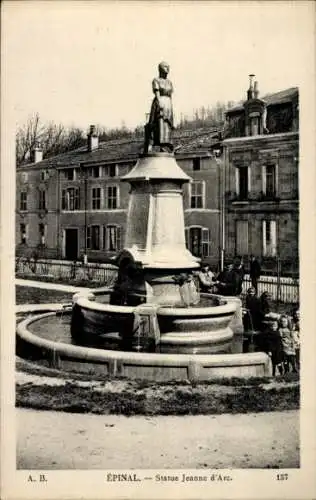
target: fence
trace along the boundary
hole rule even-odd
[[[26,278],[40,278],[47,281],[54,280],[77,282],[87,282],[110,286],[113,284],[117,276],[117,267],[110,264],[99,264],[91,263],[84,265],[80,262],[71,262],[47,260],[42,260],[24,257],[18,257],[16,261],[15,271],[17,276],[20,276]]]
[[[116,266],[109,264],[99,264],[91,263],[84,265],[80,262],[71,262],[48,260],[39,260],[23,257],[16,258],[16,275],[25,278],[39,278],[47,281],[52,280],[57,280],[71,282],[86,282],[110,286],[113,284],[117,276],[117,270]],[[299,281],[297,277],[264,276],[259,280],[258,287],[258,294],[268,291],[275,302],[292,303],[299,303]],[[243,286],[243,294],[246,294],[247,290],[251,285],[251,281],[249,275],[245,275]]]
[[[258,283],[258,295],[260,295],[265,291],[269,292],[273,301],[280,303],[299,303],[299,279],[295,277],[295,278],[275,276],[263,276]],[[245,275],[243,283],[243,294],[246,294],[247,290],[251,285],[251,281],[249,275]]]

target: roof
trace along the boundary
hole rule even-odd
[[[299,91],[298,87],[292,87],[272,94],[267,94],[263,97],[259,98],[266,102],[267,106],[282,104],[289,102],[291,102],[298,97]],[[226,114],[229,114],[240,111],[244,109],[243,104],[242,103],[228,110]]]
[[[92,151],[88,151],[86,145],[75,150],[64,153],[48,158],[36,163],[23,164],[18,167],[20,169],[27,167],[45,169],[62,166],[78,165],[81,163],[115,162],[132,160],[137,159],[142,152],[144,141],[143,137],[135,138],[124,138],[100,142],[98,148]],[[199,152],[207,153],[218,141],[219,128],[211,127],[213,128],[203,128],[188,130],[175,130],[173,137],[175,152],[176,156],[186,155],[190,153],[196,154]]]

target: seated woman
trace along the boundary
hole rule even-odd
[[[201,292],[208,293],[213,291],[213,290],[215,279],[214,275],[210,269],[209,264],[204,264],[198,274],[197,274],[199,281],[199,287]]]

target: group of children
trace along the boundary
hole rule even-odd
[[[280,375],[291,371],[296,373],[299,369],[300,363],[300,335],[299,314],[299,310],[294,311],[292,318],[286,315],[281,315],[279,320],[274,319],[269,323],[267,329],[259,336],[261,337],[259,341],[260,348],[270,356],[272,364],[272,373],[274,377],[277,369]]]

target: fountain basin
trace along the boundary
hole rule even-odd
[[[24,320],[17,325],[17,334],[18,344],[22,344],[38,359],[41,364],[61,369],[66,372],[94,373],[98,375],[113,376],[161,381],[202,381],[225,377],[262,377],[270,375],[270,367],[268,355],[260,352],[240,354],[202,354],[198,356],[190,354],[172,354],[142,353],[108,350],[67,344],[46,339],[35,334],[30,331],[34,326],[47,318],[55,318],[59,321],[55,312],[51,312],[34,316]],[[51,309],[60,310],[60,306]]]
[[[211,354],[229,352],[233,334],[231,323],[237,308],[236,298],[225,298],[210,294],[201,294],[201,304],[190,307],[162,306],[158,304],[152,304],[152,309],[156,315],[159,328],[159,341],[155,348],[149,349],[164,353]],[[122,306],[105,303],[105,297],[111,293],[111,289],[100,292],[75,294],[71,329],[73,338],[78,341],[89,338],[93,339],[98,336],[116,334],[121,337],[123,349],[132,350],[137,335],[144,335],[144,332],[138,332],[139,327],[141,330],[139,314],[146,323],[146,311],[139,312],[139,308],[151,307],[150,303],[140,306]],[[143,350],[138,345],[138,350]]]

